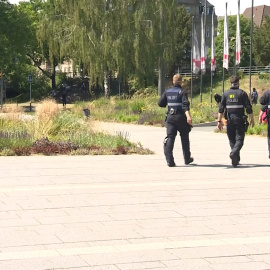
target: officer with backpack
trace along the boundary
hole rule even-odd
[[[270,133],[269,116],[270,100],[270,90],[268,90],[264,92],[259,101],[262,106],[261,109],[261,111],[264,111],[266,113],[267,123],[268,124],[267,129],[267,137],[268,143],[269,159],[270,157]]]
[[[240,151],[244,143],[244,139],[246,130],[248,125],[247,118],[245,115],[245,110],[250,116],[250,125],[254,127],[254,120],[253,115],[252,106],[248,97],[247,93],[239,88],[239,79],[237,76],[233,76],[230,78],[231,88],[225,92],[222,96],[221,101],[219,106],[218,121],[218,127],[221,131],[222,127],[222,118],[225,108],[227,111],[227,134],[231,150],[229,157],[231,158],[232,163],[233,167],[237,167],[240,161]]]

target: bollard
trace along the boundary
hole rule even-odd
[[[90,110],[86,108],[84,109],[83,110],[83,115],[88,119],[90,116]]]

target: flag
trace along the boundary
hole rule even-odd
[[[204,18],[204,13],[202,13],[201,18],[201,73],[204,74],[205,74],[206,70],[205,59],[205,38],[204,23],[203,16]]]
[[[215,71],[216,69],[216,57],[215,48],[214,35],[215,31],[214,22],[214,14],[215,12],[213,7],[212,18],[212,34],[211,49],[211,71]]]
[[[241,41],[240,26],[240,0],[238,0],[238,8],[237,21],[236,38],[236,43],[235,47],[236,45],[235,58],[235,64],[238,65],[240,64],[241,45]]]
[[[199,48],[197,34],[196,29],[194,26],[193,33],[193,64],[193,73],[198,74],[201,68],[201,62]]]
[[[228,38],[229,34],[228,28],[227,11],[227,2],[226,5],[226,11],[224,19],[224,43],[223,64],[223,68],[226,68],[228,71],[229,65],[229,42]]]

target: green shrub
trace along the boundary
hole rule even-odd
[[[258,124],[260,125],[256,125],[253,127],[249,127],[246,134],[251,135],[257,135],[266,136],[267,134],[267,125],[265,124]]]
[[[260,73],[259,75],[259,79],[263,80],[268,81],[270,80],[270,74],[268,73]]]
[[[146,106],[144,100],[140,99],[141,100],[136,99],[134,100],[132,100],[130,104],[131,111],[136,114],[138,114],[138,113],[140,114],[144,109],[145,111]]]
[[[239,70],[241,69],[237,70],[237,76],[240,78],[238,79],[242,79],[244,75],[244,74],[243,70]]]

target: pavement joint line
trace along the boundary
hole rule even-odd
[[[188,240],[182,241],[154,242],[143,243],[135,244],[125,244],[102,246],[81,247],[71,248],[49,249],[37,250],[33,250],[13,252],[0,252],[0,261],[10,260],[29,259],[45,258],[65,256],[75,256],[95,254],[124,253],[122,252],[139,251],[155,250],[170,249],[190,248],[203,247],[209,247],[233,245],[260,244],[270,244],[270,236],[261,236],[259,237],[231,238],[209,239]]]
[[[224,182],[219,182],[218,180],[198,181],[190,182],[192,181],[184,181],[178,180],[180,181],[162,182],[151,182],[135,183],[129,184],[131,183],[113,184],[85,184],[77,185],[78,184],[71,185],[55,185],[33,186],[22,187],[2,188],[0,190],[0,194],[2,193],[23,192],[53,190],[63,190],[86,189],[107,189],[126,188],[143,187],[174,186],[178,186],[201,185],[209,185],[213,184],[217,185],[236,184],[243,183],[247,184],[270,183],[270,179],[265,179],[255,180],[251,179],[235,180],[233,179],[229,180],[229,179]]]
[[[111,184],[88,184],[76,185],[78,184],[70,185],[55,185],[33,186],[22,187],[2,188],[0,190],[0,194],[5,193],[31,191],[57,190],[64,190],[85,189],[110,189],[115,188],[113,189],[119,188],[148,187],[171,186],[207,185],[211,185],[213,184],[218,185],[235,184],[239,184],[243,183],[247,184],[270,183],[270,179],[262,179],[258,180],[250,179],[245,179],[241,180],[239,179],[235,180],[233,179],[229,180],[229,179],[224,182],[219,182],[218,180],[198,181],[184,181],[178,180],[180,181],[152,182],[135,183],[129,184],[131,183]]]

